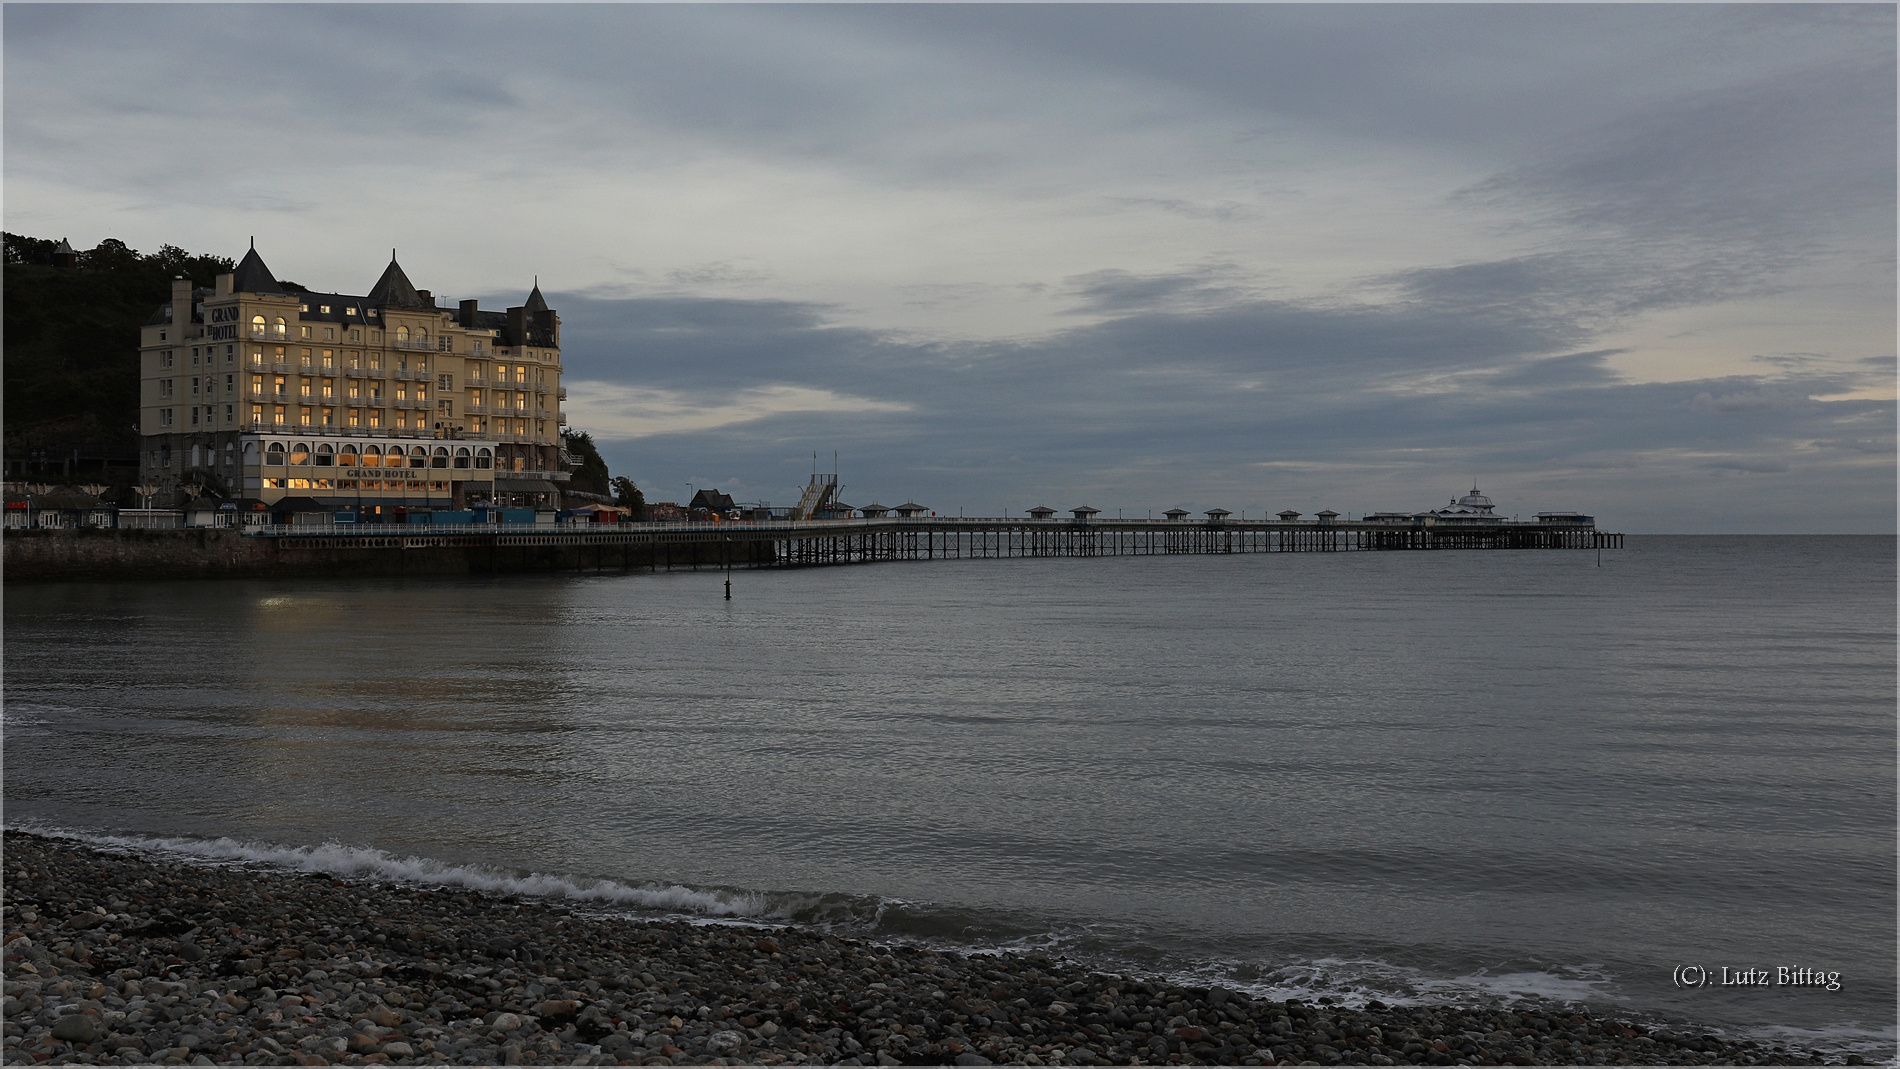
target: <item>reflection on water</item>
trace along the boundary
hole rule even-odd
[[[8,589],[7,801],[11,819],[136,833],[224,836],[297,848],[330,841],[455,864],[757,893],[779,915],[942,939],[1041,942],[1108,960],[1257,981],[1419,992],[1577,985],[1640,1009],[1739,1025],[1888,1028],[1894,992],[1894,545],[1887,539],[1649,539],[1604,559],[1581,553],[1402,553],[924,563],[737,575],[729,604],[718,573],[484,580],[95,584]],[[1667,983],[1671,963],[1709,960],[1820,964],[1860,978],[1851,992],[1681,993]]]

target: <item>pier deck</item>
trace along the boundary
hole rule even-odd
[[[248,537],[274,540],[279,551],[461,549],[475,567],[504,571],[567,567],[578,569],[662,569],[678,567],[797,567],[908,560],[1477,549],[1622,549],[1623,536],[1586,525],[1507,522],[1451,525],[1354,521],[1325,523],[1272,521],[1094,520],[935,517],[909,519],[562,526],[429,527],[413,525],[348,527],[270,526],[247,530]]]

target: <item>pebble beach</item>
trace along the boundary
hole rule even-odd
[[[5,1064],[1124,1065],[1134,1064],[1535,1065],[1827,1064],[1812,1053],[1596,1017],[1555,1006],[1356,1006],[1257,999],[1238,992],[1093,972],[1077,964],[1031,954],[967,955],[915,945],[877,945],[804,929],[628,919],[573,904],[269,869],[195,865],[94,848],[76,841],[10,831],[4,839]]]

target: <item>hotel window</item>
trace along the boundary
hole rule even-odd
[[[469,448],[465,447],[457,447],[454,459],[454,467],[461,469],[466,469],[471,467],[471,452]]]
[[[377,409],[371,409],[368,414],[368,425],[372,428],[378,428],[382,426],[383,415],[381,410]]]
[[[421,348],[426,348],[428,344],[429,338],[428,331],[422,328],[418,328],[415,333],[415,341],[417,346]]]
[[[321,305],[319,306],[321,314],[329,314],[331,310],[331,306],[327,305]]]
[[[323,379],[321,386],[321,396],[327,400],[334,398],[334,380],[330,379]]]
[[[378,344],[382,342],[382,330],[372,329],[370,332],[370,342],[373,344]]]
[[[312,413],[310,409],[306,407],[300,409],[299,416],[299,425],[308,427],[312,424]]]
[[[323,338],[326,340],[335,340],[335,329],[332,327],[325,327],[323,331]]]
[[[225,390],[227,394],[234,393],[236,389],[235,384],[235,376],[228,373],[225,377]]]
[[[409,449],[408,467],[417,469],[427,467],[428,458],[422,447],[416,446]]]
[[[158,340],[163,341],[167,340],[167,332],[161,329],[158,333]]]
[[[230,404],[225,404],[224,419],[227,423],[234,419],[234,405]]]
[[[260,405],[251,405],[251,420],[253,424],[258,424],[263,422],[263,407]]]
[[[419,404],[428,401],[426,385],[418,384],[416,388],[415,399]]]
[[[321,417],[321,425],[325,427],[335,427],[335,417],[334,408],[322,408]]]
[[[173,380],[169,379],[162,379],[159,383],[159,396],[164,397],[170,397],[173,393]]]
[[[482,448],[477,450],[475,461],[476,468],[483,469],[491,469],[493,464],[491,449]]]
[[[174,365],[171,350],[160,351],[158,355],[159,366],[163,368],[168,368]]]
[[[396,328],[396,341],[399,346],[406,345],[409,339],[409,328],[405,325]]]
[[[471,420],[470,428],[473,433],[478,435],[482,434],[484,430],[483,425],[483,420],[478,418]]]
[[[287,381],[285,377],[281,376],[275,376],[273,380],[274,386],[274,395],[280,401],[284,399],[286,394]]]
[[[192,362],[192,366],[199,366],[200,349],[194,346],[191,351]]]
[[[234,362],[235,352],[235,347],[232,345],[225,345],[225,351],[226,363],[230,364]]]
[[[443,374],[438,376],[437,384],[439,391],[449,391],[453,389],[453,376],[448,374]]]
[[[169,408],[160,409],[160,426],[171,426],[173,422],[173,410]]]
[[[287,410],[285,406],[279,405],[274,406],[273,416],[274,424],[281,425],[286,424],[287,416]]]
[[[332,369],[335,365],[334,350],[328,349],[323,349],[321,353],[321,367],[326,370]]]
[[[198,377],[192,377],[190,381],[191,383],[191,395],[197,398],[200,394],[200,381]]]
[[[312,384],[310,380],[305,379],[300,381],[300,397],[304,399],[309,399],[312,394]]]
[[[199,425],[199,408],[193,405],[190,409],[190,424],[194,426]],[[197,448],[194,445],[194,451]]]
[[[266,334],[266,323],[265,319],[262,315],[252,316],[251,325],[251,337],[254,339],[263,339]]]
[[[351,400],[355,400],[359,399],[361,395],[360,391],[361,389],[358,383],[353,381],[348,384],[347,391],[347,397]]]
[[[280,442],[273,442],[268,445],[265,457],[265,464],[271,466],[284,466],[286,462],[286,453],[284,444]]]
[[[335,466],[335,459],[333,447],[327,443],[318,444],[314,458],[315,464],[319,466]]]
[[[300,338],[309,339],[312,335],[311,327],[306,326],[301,326],[299,329],[299,334]]]
[[[281,317],[276,317],[274,321],[274,334],[277,339],[282,340],[286,338],[287,334],[287,325],[285,319]]]
[[[354,428],[360,426],[360,410],[354,409],[349,409],[347,416],[347,426]]]
[[[347,337],[350,342],[361,342],[361,329],[349,329]]]
[[[345,444],[339,447],[337,457],[337,465],[341,467],[354,467],[358,466],[357,448],[350,444]]]
[[[438,413],[441,418],[446,419],[453,419],[453,402],[450,400],[442,400],[438,402]]]
[[[312,350],[308,348],[302,348],[299,352],[299,362],[300,368],[307,371],[312,368],[313,364],[312,355]]]
[[[450,457],[449,450],[445,447],[436,447],[430,459],[430,466],[434,468],[448,468],[450,464]]]

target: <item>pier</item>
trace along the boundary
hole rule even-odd
[[[4,541],[6,578],[16,580],[498,574],[530,572],[610,572],[716,568],[788,568],[921,560],[1445,550],[1622,549],[1624,537],[1586,524],[1502,521],[1473,524],[1373,521],[1292,522],[1286,521],[915,517],[835,520],[606,524],[290,524],[229,528],[12,530]]]
[[[1578,525],[1510,522],[1450,525],[1356,521],[1331,522],[970,518],[932,518],[597,525],[438,529],[410,525],[361,529],[278,526],[257,529],[248,536],[278,540],[283,548],[426,550],[436,546],[486,552],[490,571],[571,569],[613,570],[718,567],[808,567],[890,561],[1266,553],[1512,549],[1619,549],[1624,536]]]

